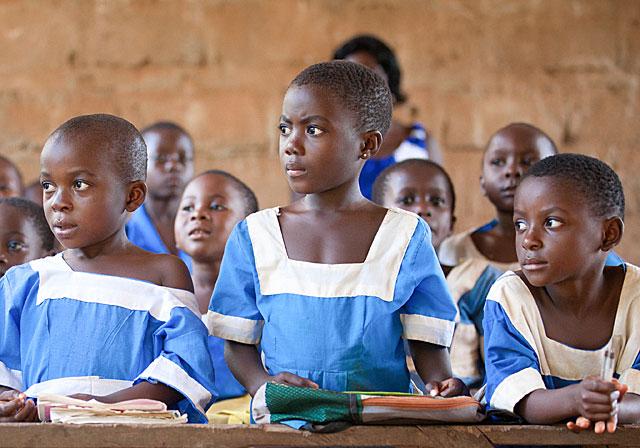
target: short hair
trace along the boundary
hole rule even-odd
[[[146,179],[147,154],[146,145],[139,131],[129,121],[113,115],[105,114],[93,114],[75,117],[62,124],[51,134],[48,140],[63,138],[68,138],[90,136],[101,140],[104,144],[104,149],[111,153],[113,162],[123,181],[130,182]]]
[[[4,156],[0,155],[0,164],[3,163],[7,165],[14,171],[18,178],[20,183],[20,188],[24,188],[23,178],[21,172],[14,162],[8,158]]]
[[[334,52],[333,59],[339,60],[344,59],[353,54],[360,52],[365,52],[374,57],[387,75],[389,87],[397,103],[401,104],[405,102],[407,98],[405,94],[400,90],[401,72],[397,59],[392,49],[384,42],[378,38],[372,35],[362,34],[364,35],[358,35],[346,41]]]
[[[375,130],[379,131],[384,135],[389,128],[391,121],[392,107],[391,93],[387,84],[380,76],[363,65],[347,61],[332,61],[311,65],[298,74],[291,83],[289,88],[311,85],[325,88],[349,110],[355,113],[359,131],[370,131]]]
[[[451,206],[452,214],[455,210],[456,197],[454,185],[449,175],[442,166],[432,161],[424,159],[407,159],[390,166],[384,169],[377,177],[373,185],[372,199],[375,203],[382,204],[387,191],[389,180],[392,174],[402,170],[406,167],[413,165],[424,167],[430,167],[434,168],[442,174],[445,178],[451,194]]]
[[[178,124],[174,122],[168,121],[158,121],[147,126],[139,132],[144,135],[146,133],[154,131],[160,131],[165,130],[174,131],[183,134],[187,136],[193,147],[193,139],[189,132],[184,128]]]
[[[11,198],[0,198],[0,206],[6,205],[15,209],[24,216],[27,220],[33,224],[41,241],[41,247],[46,251],[52,251],[55,243],[55,239],[46,220],[43,208],[31,201],[24,198],[15,197]]]
[[[549,135],[541,129],[529,123],[523,122],[513,122],[505,126],[504,126],[493,133],[489,139],[485,148],[485,152],[489,147],[494,138],[499,134],[512,129],[523,129],[529,131],[533,135],[538,135],[548,141],[550,145],[551,149],[554,154],[558,153],[557,145]]]
[[[523,180],[532,177],[540,178],[545,177],[552,177],[567,181],[572,184],[587,201],[597,216],[616,215],[624,220],[625,198],[622,183],[614,170],[605,163],[593,157],[580,154],[562,153],[543,159],[534,164],[523,178]]]
[[[200,177],[207,175],[218,175],[227,179],[230,180],[241,194],[245,203],[245,216],[247,216],[258,211],[258,200],[251,188],[238,178],[227,172],[222,170],[213,169],[204,172],[194,177],[192,181]]]

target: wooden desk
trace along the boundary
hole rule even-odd
[[[50,447],[58,448],[99,447],[123,448],[172,447],[259,447],[324,446],[379,447],[386,446],[415,447],[419,446],[452,448],[463,447],[491,447],[495,445],[563,445],[640,447],[640,426],[628,426],[620,428],[615,434],[596,435],[591,433],[573,434],[561,426],[502,426],[498,425],[404,426],[355,426],[341,432],[330,434],[314,434],[278,425],[250,426],[183,425],[174,427],[132,425],[85,425],[81,426],[54,424],[0,424],[0,447],[23,447],[27,448]]]

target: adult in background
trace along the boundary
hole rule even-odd
[[[371,200],[373,183],[380,172],[390,165],[406,159],[430,159],[442,165],[442,155],[434,138],[429,134],[420,122],[404,123],[394,117],[389,130],[385,135],[379,152],[366,161],[359,178],[360,187],[364,196]],[[333,58],[349,60],[366,66],[376,72],[386,80],[393,96],[394,108],[406,102],[407,97],[400,88],[401,78],[401,72],[396,56],[388,45],[373,35],[358,35],[348,40],[335,50]]]

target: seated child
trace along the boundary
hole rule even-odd
[[[432,246],[429,228],[414,214],[375,205],[362,196],[357,179],[365,161],[378,151],[391,119],[392,101],[387,83],[370,69],[352,62],[334,61],[310,66],[293,79],[285,95],[279,127],[281,163],[291,189],[305,197],[286,207],[267,209],[251,215],[237,225],[228,240],[207,318],[215,336],[226,339],[225,357],[233,374],[252,396],[267,381],[341,391],[410,391],[410,381],[404,353],[403,338],[409,339],[417,370],[431,394],[448,396],[463,393],[464,383],[451,377],[448,349],[452,337],[456,311]]]
[[[581,416],[583,422],[596,422],[602,432],[606,421],[616,414],[622,423],[640,423],[640,329],[638,323],[640,308],[640,270],[635,265],[605,266],[606,255],[618,244],[622,236],[625,199],[621,183],[615,172],[603,162],[585,155],[561,154],[543,160],[534,165],[523,179],[516,193],[514,211],[517,256],[523,270],[505,273],[492,287],[487,298],[484,320],[488,401],[492,407],[517,413],[530,423],[549,424]],[[616,406],[614,401],[620,394],[611,378],[601,378],[604,354],[615,338],[623,342],[615,353],[615,377],[629,389]],[[611,421],[607,429],[611,431],[616,428]]]
[[[409,159],[386,168],[377,178],[373,187],[373,201],[385,207],[396,207],[413,212],[426,220],[432,232],[432,244],[437,252],[441,242],[451,234],[455,220],[455,193],[452,181],[444,169],[434,162],[420,159]],[[489,288],[502,272],[479,259],[470,258],[456,267],[442,266],[451,292],[459,310],[460,319],[455,328],[450,354],[453,374],[463,380],[468,387],[476,388],[481,385],[484,377],[482,317],[484,305]]]
[[[192,176],[194,169],[193,159],[195,150],[192,138],[181,126],[171,122],[157,122],[142,130],[148,152],[147,178],[146,182],[148,191],[144,204],[135,211],[125,226],[128,239],[143,249],[154,253],[178,255],[190,268],[190,260],[188,256],[177,249],[174,234],[174,223],[183,189]]]
[[[0,197],[18,197],[22,195],[23,191],[23,182],[21,173],[15,164],[5,157],[0,156]]]
[[[0,278],[4,275],[9,268],[52,254],[54,246],[54,237],[46,221],[42,207],[28,200],[17,198],[0,198]]]
[[[200,314],[206,317],[213,289],[218,276],[226,242],[234,226],[248,215],[258,210],[257,200],[252,190],[240,180],[225,171],[211,170],[197,176],[188,183],[183,193],[175,224],[175,236],[178,247],[192,258],[192,277]],[[224,340],[214,336],[209,336],[209,348],[216,376],[215,381],[217,395],[220,400],[246,395],[246,391],[234,377],[224,360]]]
[[[71,119],[54,131],[45,143],[41,156],[41,181],[44,192],[44,210],[50,229],[67,250],[55,256],[37,260],[9,269],[0,282],[0,385],[23,393],[2,404],[0,419],[31,420],[35,418],[33,402],[23,396],[35,397],[43,393],[56,393],[109,402],[140,398],[156,399],[187,414],[191,422],[207,422],[204,413],[213,398],[213,370],[207,348],[207,332],[199,317],[183,303],[195,302],[188,270],[177,257],[148,253],[127,240],[124,227],[128,214],[141,205],[145,197],[146,146],[139,132],[128,121],[109,115],[87,115]]]
[[[522,177],[532,164],[543,158],[557,153],[556,145],[547,134],[538,128],[526,123],[513,123],[498,130],[489,140],[483,156],[480,184],[483,192],[496,209],[496,219],[482,226],[454,235],[443,242],[438,252],[441,263],[454,267],[469,258],[479,258],[501,270],[518,269],[518,264],[514,246],[513,209],[513,200],[516,188]]]

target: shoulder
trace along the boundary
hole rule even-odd
[[[495,305],[499,305],[509,317],[513,322],[515,316],[521,314],[525,311],[537,306],[528,286],[518,274],[512,271],[507,271],[498,278],[493,284],[489,290],[486,300],[488,306]]]
[[[38,263],[34,267],[31,262],[15,266],[10,268],[1,279],[3,283],[13,288],[17,288],[31,284],[37,283],[39,278],[39,271],[37,267],[42,261],[47,259],[34,260]],[[49,259],[53,257],[46,257]]]
[[[620,298],[621,305],[627,305],[635,316],[635,312],[640,312],[640,268],[637,266],[630,263],[626,263],[626,272]]]
[[[150,254],[146,257],[149,266],[155,271],[161,273],[160,286],[161,286],[193,292],[193,286],[190,274],[188,269],[184,262],[177,256],[166,254]]]

